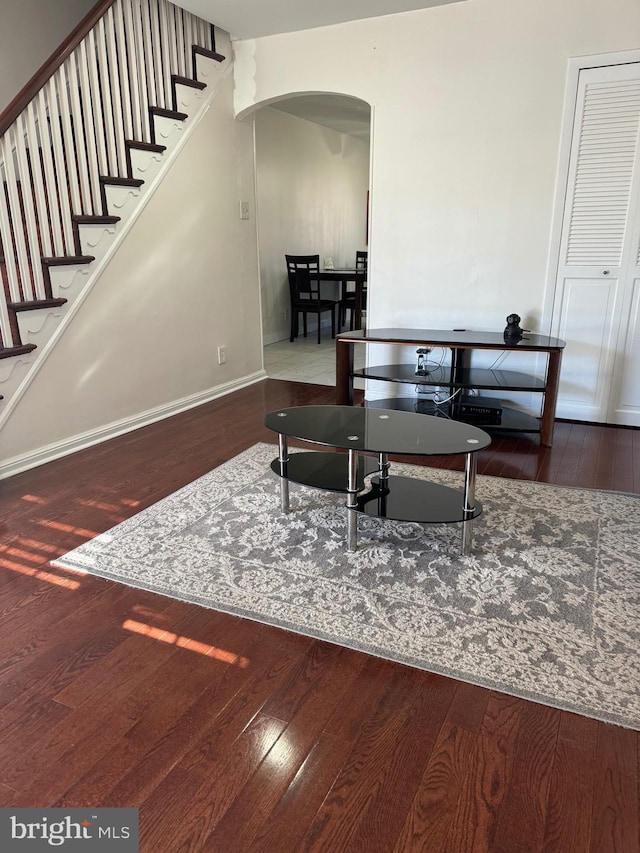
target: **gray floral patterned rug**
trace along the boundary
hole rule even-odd
[[[277,453],[274,445],[258,444],[172,495],[60,558],[56,564],[340,644],[351,648],[634,729],[640,729],[640,679],[638,661],[640,626],[640,496],[553,486],[493,477],[478,477],[477,493],[485,512],[474,524],[474,555],[460,556],[460,525],[420,525],[359,517],[358,551],[346,552],[344,496],[291,485],[291,513],[280,512],[279,480],[268,466]],[[392,472],[462,487],[462,473],[393,463]]]

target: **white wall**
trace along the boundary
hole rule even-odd
[[[252,127],[233,118],[231,80],[228,76],[205,115],[68,327],[2,430],[2,457],[5,461],[24,456],[46,455],[47,447],[77,447],[88,435],[88,444],[122,424],[124,428],[189,401],[215,396],[217,390],[263,371],[257,270]],[[250,202],[251,220],[240,221],[238,199]],[[217,346],[227,346],[227,364],[217,365]]]
[[[96,0],[31,0],[2,0],[1,7],[2,20],[0,26],[0,113],[58,47],[95,4]]]
[[[368,315],[371,326],[503,328],[505,314],[515,311],[535,330],[543,313],[568,57],[634,49],[640,46],[640,3],[634,0],[471,0],[465,3],[236,44],[236,109],[240,112],[291,92],[339,92],[363,99],[373,106],[372,193]],[[233,121],[232,91],[228,84],[198,128],[3,429],[2,457],[9,459],[102,430],[217,390],[260,371],[262,364],[250,122]],[[253,218],[248,221],[238,219],[238,200],[250,200]],[[219,368],[214,355],[219,344],[227,346],[228,364]]]
[[[526,328],[548,333],[545,299],[566,76],[570,56],[629,50],[640,46],[640,2],[631,0],[472,0],[457,4],[330,27],[236,43],[236,109],[240,115],[253,106],[290,92],[341,92],[370,102],[374,112],[372,144],[372,212],[370,246],[368,318],[371,327],[466,327],[481,330],[502,330],[507,313],[518,312]]]
[[[333,259],[335,267],[355,265],[355,251],[366,248],[366,199],[369,182],[369,144],[363,141],[273,109],[265,108],[255,114],[257,204],[264,342],[269,343],[289,337],[289,294],[285,266],[285,254],[320,254],[321,265],[327,256]]]

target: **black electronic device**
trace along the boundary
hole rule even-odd
[[[506,343],[516,343],[522,339],[524,332],[529,330],[523,330],[520,326],[521,317],[515,313],[511,313],[506,318],[506,322],[507,324],[504,330],[504,339]]]
[[[502,401],[496,398],[468,395],[460,397],[459,410],[459,415],[462,419],[472,421],[477,421],[488,424],[500,424],[502,419]]]
[[[431,351],[431,348],[427,347],[421,347],[416,350],[417,360],[417,365],[415,371],[415,375],[420,376],[429,376],[431,367],[427,359],[427,357]]]

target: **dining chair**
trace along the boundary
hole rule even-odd
[[[303,315],[303,336],[307,338],[307,314],[315,314],[317,318],[317,343],[321,344],[321,318],[324,313],[331,312],[331,321],[332,339],[336,336],[336,315],[340,300],[320,298],[319,255],[285,255],[290,293],[291,328],[290,337],[291,343],[299,334],[299,314]]]
[[[339,313],[339,327],[341,330],[346,323],[346,311],[350,310],[350,319],[349,330],[353,331],[355,312],[356,314],[356,299],[355,290],[349,289],[348,285],[345,281],[342,288]],[[366,273],[368,269],[368,251],[356,250],[356,258],[355,269]],[[367,286],[365,280],[361,293],[361,310],[366,310],[366,305]]]

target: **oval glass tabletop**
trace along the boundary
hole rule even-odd
[[[404,411],[348,406],[328,405],[285,408],[268,414],[264,422],[268,428],[280,434],[321,445],[367,452],[415,455],[450,455],[465,454],[482,450],[492,442],[489,434],[472,425],[444,418]]]

